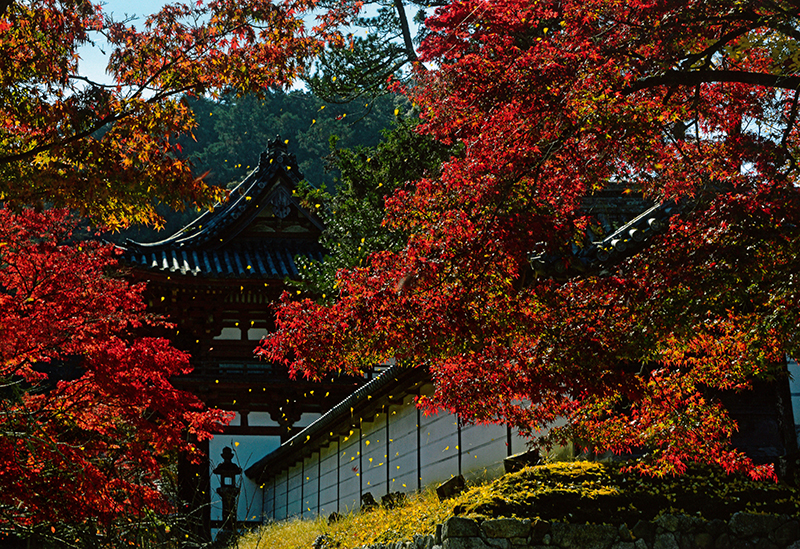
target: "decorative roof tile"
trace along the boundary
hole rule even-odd
[[[294,257],[301,256],[321,260],[324,251],[318,243],[318,236],[322,228],[321,220],[312,212],[305,210],[291,192],[302,178],[294,156],[289,154],[285,143],[278,138],[269,143],[256,168],[230,194],[229,200],[223,204],[217,204],[178,232],[161,241],[148,243],[128,241],[120,247],[124,261],[134,268],[150,271],[208,278],[277,279],[298,277],[298,272]]]

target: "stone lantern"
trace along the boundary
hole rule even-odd
[[[220,477],[220,487],[216,490],[222,500],[222,521],[221,532],[217,535],[217,540],[229,538],[236,531],[237,505],[237,500],[240,490],[235,478],[241,474],[241,468],[232,462],[234,455],[231,447],[225,447],[222,452],[223,461],[212,472]]]

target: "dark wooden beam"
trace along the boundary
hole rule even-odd
[[[243,426],[238,426],[233,425],[225,427],[223,435],[259,436],[281,436],[285,429],[278,426],[255,426],[251,425]]]

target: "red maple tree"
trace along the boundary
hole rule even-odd
[[[758,466],[728,443],[737,426],[717,397],[719,391],[747,390],[754,380],[785,377],[785,355],[798,354],[798,282],[796,260],[800,235],[800,190],[797,185],[797,117],[800,56],[797,7],[787,2],[464,0],[437,9],[419,53],[430,67],[407,92],[421,111],[423,131],[446,143],[463,143],[465,154],[445,164],[440,178],[420,181],[388,198],[385,223],[412,234],[403,252],[373,254],[368,265],[338,273],[339,298],[331,304],[285,298],[278,309],[278,331],[265,340],[258,352],[312,378],[332,369],[355,370],[390,359],[431,369],[436,394],[422,405],[446,408],[471,421],[508,421],[530,435],[560,419],[544,443],[574,441],[597,452],[646,452],[634,467],[651,474],[681,473],[691,461],[711,463],[760,478],[775,476],[771,466]],[[644,244],[630,231],[611,244],[588,204],[609,188],[639,197],[657,210],[674,206],[666,231],[647,230]],[[531,277],[531,256],[550,268]],[[641,246],[635,254],[619,253],[624,246]]]
[[[163,339],[138,336],[140,329],[161,322],[146,313],[140,285],[132,285],[115,275],[117,264],[114,247],[77,237],[77,221],[63,210],[11,212],[4,207],[0,212],[0,445],[0,531],[16,533],[50,524],[80,525],[88,522],[101,531],[121,517],[136,518],[153,511],[163,514],[173,509],[163,489],[164,459],[183,451],[191,459],[201,455],[187,440],[187,432],[202,441],[229,420],[227,413],[207,409],[194,395],[173,388],[168,378],[189,371],[189,357]]]

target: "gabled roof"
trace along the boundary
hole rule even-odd
[[[199,277],[220,278],[282,279],[299,275],[293,258],[298,255],[318,259],[322,259],[323,249],[318,243],[318,237],[323,227],[321,220],[313,213],[303,208],[292,192],[302,179],[295,156],[289,153],[285,143],[276,137],[261,155],[258,166],[230,193],[229,200],[223,204],[217,204],[174,235],[157,242],[145,243],[128,240],[121,247],[124,261],[132,267],[151,271]]]

